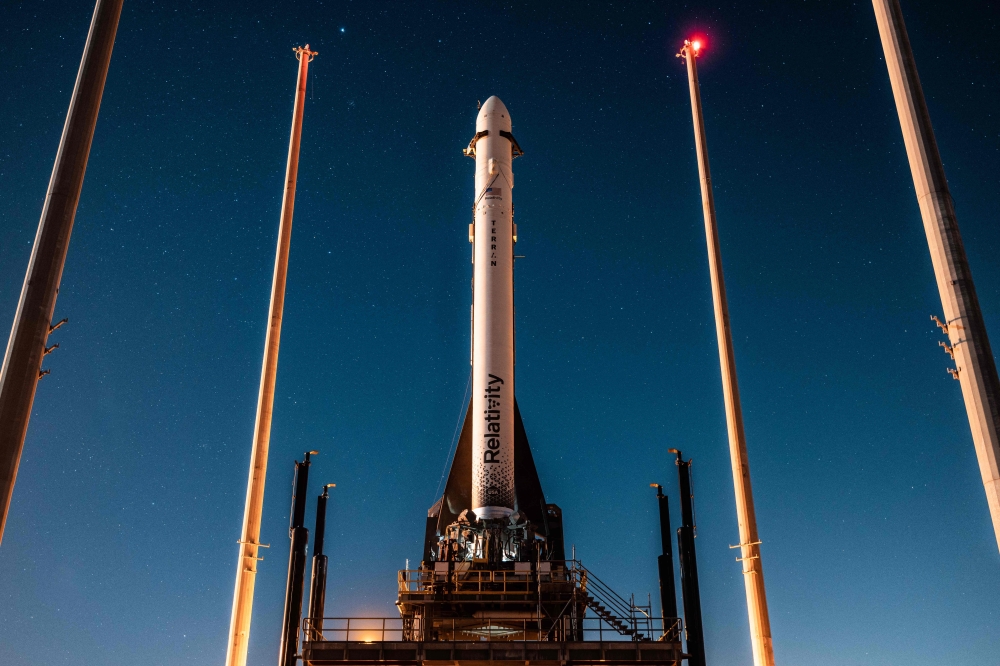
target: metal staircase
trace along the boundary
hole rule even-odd
[[[625,599],[619,595],[578,561],[573,561],[573,568],[578,580],[579,589],[587,605],[602,621],[622,635],[630,638],[634,641],[650,641],[651,630],[650,617],[648,609],[636,606],[634,602]]]

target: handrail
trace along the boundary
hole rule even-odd
[[[549,634],[539,628],[539,617],[533,616],[524,618],[440,618],[434,625],[435,636],[426,635],[419,618],[414,619],[408,628],[406,619],[399,617],[349,617],[305,618],[303,626],[303,642],[350,642],[370,644],[388,642],[551,642]],[[625,642],[630,641],[599,617],[582,618],[582,642],[592,642],[595,638],[600,642]],[[682,624],[679,618],[651,618],[651,629],[660,635],[659,641],[675,642],[679,640]]]
[[[452,570],[446,573],[427,569],[407,570],[399,570],[397,577],[398,593],[428,593],[437,591],[439,585],[446,583],[455,587],[448,592],[460,594],[467,593],[511,593],[534,594],[540,575],[544,582],[560,582],[573,583],[577,582],[571,568],[559,567],[549,571],[527,571],[483,570],[476,569]]]
[[[665,633],[663,620],[652,617],[651,609],[624,598],[576,559],[561,561],[545,561],[530,564],[530,570],[512,570],[477,569],[473,563],[463,562],[449,563],[446,571],[424,568],[412,570],[408,569],[398,571],[398,590],[401,595],[438,595],[442,593],[457,600],[466,595],[502,595],[506,598],[531,598],[538,594],[540,584],[563,583],[570,585],[574,595],[581,591],[585,603],[600,620],[619,633],[629,635],[632,640],[651,640],[657,633],[653,625],[659,623],[661,640]]]
[[[611,610],[610,615],[616,618],[630,630],[632,640],[638,640],[649,639],[655,632],[650,614],[644,612],[632,602],[626,600],[590,571],[579,560],[572,560],[572,565],[579,575],[581,589],[600,606]],[[644,617],[639,621],[636,616],[636,610],[641,611]]]
[[[593,586],[597,588],[598,594],[590,594],[596,599],[608,607],[613,609],[624,619],[630,618],[633,611],[633,605],[624,599],[599,578],[583,566],[582,563],[575,562],[581,574],[581,581],[586,580],[586,585],[583,589],[589,593]]]

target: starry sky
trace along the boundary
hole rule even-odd
[[[335,481],[327,531],[329,615],[394,615],[395,571],[419,559],[425,512],[435,500],[460,418],[469,371],[469,223],[474,164],[460,153],[474,132],[476,102],[496,93],[508,106],[524,156],[514,162],[519,236],[516,277],[518,398],[546,496],[564,509],[566,537],[582,562],[623,595],[656,595],[657,518],[652,481],[677,497],[670,446],[692,457],[708,663],[750,663],[744,588],[731,545],[738,540],[686,78],[675,51],[696,30],[709,42],[699,67],[777,663],[802,665],[995,664],[1000,644],[1000,564],[959,388],[930,318],[940,307],[871,5],[866,2],[666,3],[399,2],[209,3],[126,0],[56,311],[71,321],[50,338],[61,347],[45,361],[0,557],[0,661],[4,664],[220,664],[225,654],[296,72],[292,47],[307,42],[320,53],[310,69],[263,529],[249,663],[272,664],[277,655],[287,558],[292,460],[315,448],[311,495]],[[903,7],[989,331],[1000,345],[1000,90],[1000,35],[995,4],[905,0]],[[11,0],[0,5],[0,319],[13,317],[92,10],[88,2]]]

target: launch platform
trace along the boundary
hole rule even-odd
[[[680,641],[681,620],[653,616],[652,609],[621,597],[576,560],[532,562],[518,562],[499,570],[470,563],[435,562],[432,566],[398,572],[400,618],[306,618],[302,656],[306,666],[327,665],[473,663],[496,661],[553,664],[642,663],[678,666],[685,657]]]
[[[659,616],[650,605],[620,595],[578,560],[565,558],[562,509],[545,501],[520,413],[515,401],[513,437],[513,513],[502,519],[477,519],[470,509],[472,490],[473,422],[470,404],[442,497],[428,510],[421,567],[397,572],[397,618],[304,618],[302,656],[305,666],[348,665],[474,664],[496,662],[555,664],[641,663],[676,666],[689,656],[683,653],[681,619]]]

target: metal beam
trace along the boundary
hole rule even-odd
[[[41,365],[49,335],[54,328],[51,323],[83,183],[122,6],[122,0],[97,0],[52,173],[45,201],[0,375],[0,542],[3,536],[38,380],[42,376]]]
[[[874,8],[913,180],[946,321],[941,325],[951,344],[944,347],[957,365],[951,372],[960,382],[997,542],[1000,548],[1000,401],[1000,382],[946,179],[898,0],[873,0]]]
[[[774,666],[774,657],[755,513],[751,484],[745,434],[735,364],[735,357],[722,267],[718,233],[696,61],[699,54],[700,44],[696,41],[686,41],[679,55],[687,64],[707,244],[726,416],[740,538],[741,558],[747,601],[754,666]]]
[[[308,65],[316,54],[307,46],[295,49],[299,64],[283,201],[280,220],[269,315],[256,417],[243,525],[239,543],[240,547],[226,661],[227,666],[245,666],[246,662],[258,555],[261,519],[282,319],[297,175]]]
[[[686,640],[686,650],[688,654],[688,666],[705,666],[706,658],[695,543],[695,531],[693,503],[693,493],[691,485],[691,460],[684,461],[680,450],[668,449],[677,455],[676,462],[678,470],[679,488],[682,520],[677,532]]]
[[[657,557],[657,562],[661,608],[661,616],[664,620],[677,617],[676,592],[674,574],[672,536],[670,521],[668,497],[662,493],[662,487],[658,484],[650,484],[657,489],[657,501],[658,505],[662,554]]]
[[[311,451],[305,453],[303,463],[296,462],[293,484],[293,492],[289,531],[290,541],[290,550],[281,638],[279,649],[278,666],[295,666],[298,656],[304,582],[304,574],[308,536],[308,531],[304,526],[310,462],[310,456],[319,452]]]

